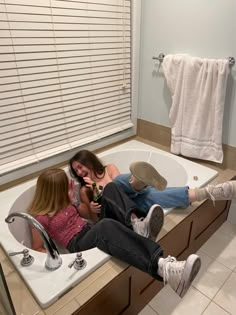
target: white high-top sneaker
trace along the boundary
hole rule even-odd
[[[226,181],[226,182],[215,185],[208,185],[206,188],[207,191],[210,197],[213,201],[218,200],[231,200],[235,198],[236,198],[236,181]]]
[[[131,219],[131,223],[134,231],[138,234],[155,241],[163,225],[164,221],[164,213],[162,208],[158,205],[154,204],[150,209],[146,217],[144,218],[139,218]]]
[[[163,278],[164,284],[169,283],[173,290],[182,298],[185,294],[199,271],[201,266],[201,261],[198,255],[193,254],[188,257],[186,261],[177,261],[175,257],[168,256],[167,258],[160,258],[158,264],[158,274]]]

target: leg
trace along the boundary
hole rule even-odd
[[[137,219],[145,213],[138,209],[136,205],[133,201],[129,199],[127,195],[119,189],[117,185],[113,183],[109,183],[104,189],[103,196],[102,208],[101,213],[101,218],[111,218],[118,221],[127,226],[131,228],[132,227],[135,232],[143,236],[151,238],[152,240],[156,240],[157,236],[161,229],[163,225],[164,221],[164,214],[162,208],[158,205],[152,205],[149,210],[144,220],[143,218]],[[136,216],[132,218],[133,214]]]
[[[127,174],[121,174],[114,178],[113,181],[114,183],[118,185],[121,190],[128,195],[130,199],[134,200],[135,197],[140,193],[142,193],[142,191],[138,191],[140,192],[134,190],[130,183],[131,174],[129,173]]]
[[[131,226],[131,213],[135,212],[138,217],[140,217],[145,214],[140,210],[139,210],[134,202],[124,193],[113,183],[108,183],[105,187],[103,191],[103,196],[101,213],[100,217],[103,218],[111,218],[118,221],[127,226]]]
[[[188,261],[177,262],[175,258],[169,257],[165,259],[161,258],[163,252],[161,248],[158,244],[135,233],[119,222],[111,219],[103,219],[97,223],[78,240],[71,243],[68,249],[72,252],[87,250],[96,247],[109,254],[149,274],[157,280],[162,280],[162,278],[171,285],[172,288],[182,297],[188,289],[200,268],[200,258],[196,255],[190,255],[187,260]]]
[[[133,200],[136,204],[139,207],[147,211],[148,208],[153,204],[158,204],[163,208],[165,208],[186,207],[190,205],[189,196],[189,192],[188,194],[189,189],[187,186],[181,187],[169,187],[162,191],[159,191],[152,187],[148,186],[143,192],[138,194]]]
[[[201,201],[205,199],[217,200],[231,200],[236,198],[236,181],[232,180],[233,181],[227,181],[223,183],[215,185],[208,185],[207,187],[191,189],[187,186],[183,187],[169,187],[162,191],[159,191],[154,188],[149,186],[141,192],[136,194],[132,199],[136,203],[137,207],[139,207],[145,210],[149,208],[151,204],[155,203],[160,205],[163,208],[172,208],[184,206],[186,207],[190,205],[193,201]]]
[[[138,208],[143,209],[146,213],[153,204],[159,204],[163,208],[172,208],[180,206],[185,206],[185,207],[190,205],[189,195],[188,193],[189,189],[187,186],[183,187],[169,187],[162,191],[158,191],[153,187],[149,186],[142,190],[138,192],[133,189],[129,182],[130,174],[123,174],[117,176],[113,181],[118,185],[121,190],[127,194],[129,198],[133,200]]]
[[[160,280],[157,273],[158,263],[158,258],[162,255],[163,251],[158,244],[135,233],[124,225],[119,222],[112,219],[104,218],[91,227],[89,231],[87,231],[83,237],[77,240],[77,242],[73,241],[68,248],[70,252],[82,251],[97,247],[101,250],[147,273]]]
[[[206,187],[201,188],[189,189],[187,186],[183,187],[169,187],[162,191],[159,191],[154,188],[149,186],[145,189],[138,192],[133,189],[129,182],[130,174],[123,174],[118,176],[113,180],[135,203],[137,207],[146,211],[149,209],[152,204],[159,204],[163,208],[172,208],[184,206],[189,206],[192,202],[197,201],[201,201],[205,199],[218,200],[231,200],[236,198],[236,181],[234,180],[215,185],[209,185]]]

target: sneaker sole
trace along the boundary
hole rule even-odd
[[[156,241],[157,237],[163,226],[164,222],[164,213],[162,208],[158,205],[153,205],[150,209],[149,211],[153,211],[151,213],[150,219],[149,230],[149,236],[148,238],[154,241]]]
[[[195,278],[199,271],[201,266],[201,261],[199,257],[197,255],[193,254],[187,258],[182,277],[179,285],[177,289],[176,288],[176,293],[182,298],[185,294],[189,288],[191,284]]]
[[[167,182],[165,178],[161,176],[158,172],[153,166],[146,162],[141,161],[137,161],[130,164],[130,170],[133,176],[137,179],[142,182],[146,185],[148,185],[152,186],[161,191],[165,189],[167,185]]]

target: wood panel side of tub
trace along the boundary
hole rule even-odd
[[[112,281],[93,298],[80,309],[78,309],[73,315],[82,315],[86,314],[95,315],[135,315],[140,312],[145,305],[163,288],[162,282],[156,281],[150,276],[130,266]],[[227,218],[231,201],[216,201],[215,206],[211,200],[206,200],[189,215],[178,224],[159,241],[166,255],[170,254],[176,256],[180,260],[185,259],[188,255],[196,252],[221,225]]]

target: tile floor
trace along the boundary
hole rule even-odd
[[[179,298],[167,284],[138,315],[185,315],[189,314],[198,315],[236,315],[236,224],[232,224],[226,221],[204,245],[200,249],[197,254],[201,257],[202,262],[202,266],[200,271],[189,290],[186,294],[183,299]]]

